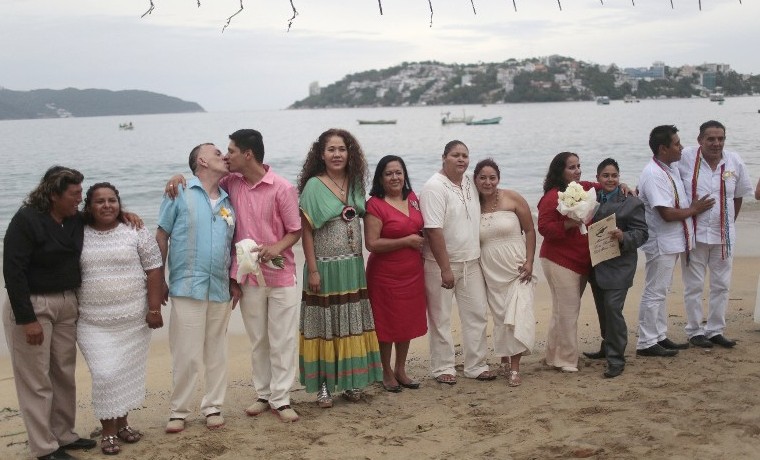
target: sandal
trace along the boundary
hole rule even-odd
[[[142,433],[133,429],[131,426],[127,425],[117,430],[117,437],[121,440],[127,443],[135,443],[141,440],[142,436]]]
[[[118,442],[119,438],[115,435],[111,435],[107,436],[103,436],[101,440],[101,450],[104,455],[115,455],[119,454],[120,450],[120,446]]]
[[[508,385],[511,387],[516,387],[521,385],[521,378],[519,373],[520,372],[515,370],[511,370],[509,371],[508,380]]]
[[[442,374],[435,377],[436,382],[443,384],[451,385],[455,385],[457,383],[456,376],[449,374]]]
[[[320,389],[318,393],[316,401],[319,407],[324,408],[329,408],[333,407],[333,399],[331,395],[329,390],[328,390],[326,382],[321,382]]]
[[[488,371],[484,371],[475,378],[476,380],[481,381],[491,381],[497,378],[497,375],[493,372],[489,370]]]

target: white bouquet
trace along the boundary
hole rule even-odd
[[[236,280],[241,283],[244,276],[248,274],[256,275],[259,286],[266,286],[260,266],[259,257],[258,245],[253,239],[244,239],[235,244],[238,266]],[[278,255],[271,260],[266,262],[266,265],[274,269],[284,269],[284,260],[282,256]]]
[[[586,224],[593,216],[598,206],[596,199],[596,194],[594,191],[588,192],[584,190],[582,186],[574,181],[568,184],[565,192],[558,192],[558,204],[557,209],[561,214],[581,222],[580,231],[582,235],[587,233]]]

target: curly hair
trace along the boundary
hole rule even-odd
[[[352,192],[353,188],[358,186],[363,193],[365,190],[365,186],[368,176],[367,170],[368,170],[366,159],[360,145],[354,136],[347,131],[342,129],[332,128],[322,133],[312,145],[308,153],[301,171],[298,177],[298,188],[299,194],[302,193],[308,180],[318,175],[326,173],[326,165],[322,157],[325,151],[328,142],[331,137],[337,136],[343,139],[347,149],[346,178],[348,182],[348,190],[349,196]]]
[[[568,184],[564,178],[564,172],[568,158],[572,156],[579,158],[576,153],[566,151],[566,152],[557,153],[551,162],[546,176],[544,180],[543,186],[544,194],[555,187],[560,191],[564,192]]]
[[[94,218],[92,215],[92,208],[91,210],[93,196],[95,191],[102,188],[107,188],[112,190],[115,194],[119,204],[119,211],[116,221],[123,221],[123,210],[122,203],[118,189],[115,186],[108,182],[101,182],[93,185],[87,190],[84,202],[83,219],[89,226],[94,222]]]
[[[74,169],[57,165],[49,168],[44,175],[36,188],[27,196],[23,202],[23,206],[32,208],[44,213],[49,212],[52,205],[51,196],[54,194],[60,196],[67,190],[70,185],[78,185],[83,182],[84,178],[82,173]]]

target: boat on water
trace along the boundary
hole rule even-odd
[[[122,130],[133,130],[134,128],[134,127],[131,121],[127,123],[120,123],[119,125],[119,129]]]
[[[600,96],[596,98],[596,103],[599,105],[608,105],[610,104],[610,100],[609,97],[605,96]]]
[[[639,99],[632,95],[626,95],[623,100],[625,104],[626,103],[639,103],[640,101]]]
[[[398,121],[394,119],[392,120],[357,120],[360,125],[395,125]]]
[[[710,101],[715,102],[722,102],[725,100],[724,95],[722,92],[712,92],[714,93],[710,93],[709,97]]]
[[[451,115],[451,112],[443,112],[441,122],[443,125],[450,124],[460,124],[467,123],[471,122],[474,118],[474,116],[467,116],[463,109],[461,117]]]
[[[466,125],[492,125],[499,124],[502,119],[503,118],[499,116],[499,117],[490,118],[477,120],[471,120],[467,122],[466,121]]]

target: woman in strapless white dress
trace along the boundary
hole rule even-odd
[[[501,358],[502,366],[508,367],[507,378],[510,386],[521,385],[519,366],[521,356],[532,352],[535,338],[535,322],[533,312],[533,299],[536,279],[533,275],[533,266],[536,244],[536,236],[529,206],[524,198],[513,190],[499,189],[500,173],[498,166],[491,158],[479,162],[474,169],[474,177],[481,201],[481,219],[480,232],[481,254],[480,262],[487,287],[488,304],[494,321],[493,333],[495,354]]]

